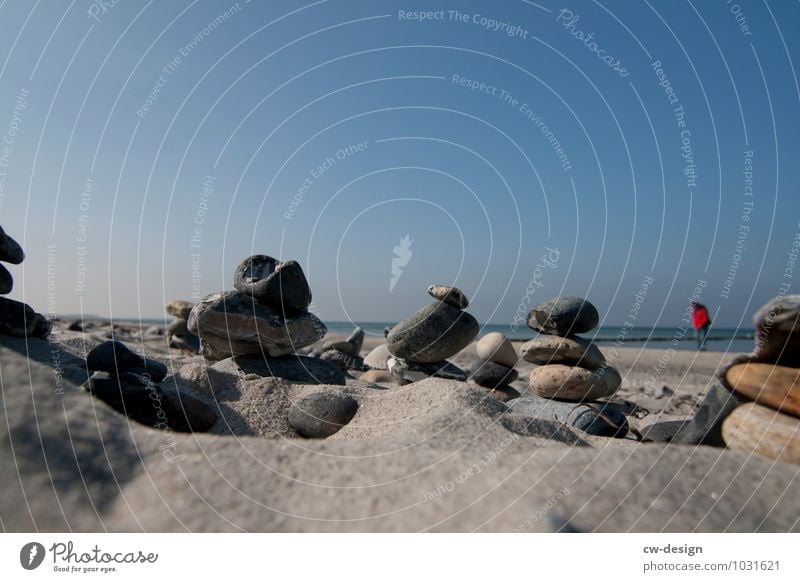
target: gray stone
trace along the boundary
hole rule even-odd
[[[236,269],[234,275],[234,287],[239,291],[250,296],[256,301],[280,313],[294,313],[305,309],[311,302],[312,298],[310,288],[302,269],[296,261],[288,261],[284,263],[265,255],[254,255],[244,260]]]
[[[31,307],[24,303],[0,296],[0,335],[5,335],[17,337],[29,337],[46,338],[50,333],[52,325],[44,316],[35,312]]]
[[[584,446],[588,445],[570,429],[562,423],[538,418],[530,418],[519,415],[506,415],[502,420],[502,425],[507,429],[515,433],[527,436],[537,437],[569,445]]]
[[[455,287],[443,285],[432,285],[428,287],[428,293],[434,298],[462,310],[468,308],[469,302],[465,294],[459,289]]]
[[[410,362],[399,358],[391,357],[387,362],[388,370],[398,384],[403,385],[422,380],[428,377],[434,377],[464,382],[467,378],[467,374],[463,370],[451,363],[446,361],[432,363],[414,362]]]
[[[347,370],[366,371],[368,368],[361,357],[357,356],[353,356],[349,353],[348,353],[333,349],[323,352],[320,356],[321,360],[332,363],[342,370]]]
[[[479,325],[473,316],[446,303],[440,302],[426,306],[399,323],[393,328],[387,337],[388,350],[394,355],[409,361],[433,363],[444,360],[460,351],[470,343],[478,333]]]
[[[173,348],[188,351],[196,354],[200,352],[201,348],[199,338],[191,334],[184,336],[173,336],[169,338],[169,346]]]
[[[605,365],[605,358],[597,346],[589,340],[576,336],[559,337],[559,336],[542,335],[527,342],[521,348],[522,358],[526,361],[537,365],[560,364],[571,366],[577,366],[591,370],[600,368]]]
[[[391,354],[389,351],[387,344],[380,344],[370,351],[364,359],[364,363],[368,366],[373,369],[388,370],[387,361]]]
[[[556,421],[567,424],[569,416],[576,408],[576,403],[572,402],[564,402],[543,398],[533,395],[528,395],[508,402],[509,412],[533,418],[539,418]]]
[[[289,423],[297,432],[308,438],[326,438],[334,434],[351,421],[358,409],[358,402],[350,396],[338,391],[325,391],[311,394],[301,399],[290,409],[288,417]]]
[[[348,341],[344,340],[339,340],[331,339],[325,341],[322,346],[322,351],[323,353],[330,350],[336,350],[341,351],[347,353],[351,353],[353,348],[352,344]]]
[[[347,339],[347,341],[351,344],[352,348],[350,353],[354,356],[359,356],[362,348],[365,336],[365,332],[361,327],[356,327]]]
[[[773,299],[758,310],[753,317],[753,322],[756,328],[755,347],[752,360],[756,361],[772,363],[793,367],[800,367],[800,295],[785,295]]]
[[[22,248],[13,238],[6,234],[2,227],[0,225],[0,261],[1,261],[13,264],[21,264],[24,259],[24,253]]]
[[[509,367],[514,367],[518,360],[518,355],[512,343],[506,336],[499,332],[491,332],[480,338],[476,344],[477,356],[483,361],[491,362]]]
[[[323,338],[328,329],[317,317],[308,312],[285,318],[270,308],[255,302],[248,296],[239,292],[223,292],[210,295],[201,300],[193,309],[188,320],[189,331],[201,338],[201,348],[206,359],[223,359],[232,355],[263,354],[274,357],[290,354],[303,347],[308,346]]]
[[[289,355],[275,358],[265,357],[258,355],[242,355],[224,359],[214,364],[209,368],[223,373],[248,375],[252,374],[261,377],[278,377],[295,382],[307,384],[322,384],[345,385],[345,377],[341,370],[334,364],[317,358],[302,356]]]
[[[188,301],[175,299],[168,302],[165,307],[168,314],[180,319],[188,319],[190,313],[195,304]]]
[[[613,395],[621,385],[621,378],[617,370],[609,366],[596,371],[587,370],[583,368],[571,367],[559,364],[552,364],[534,368],[530,377],[530,390],[541,397],[572,401],[590,401],[595,400]]]
[[[106,372],[113,375],[121,375],[127,372],[141,376],[148,376],[152,382],[159,383],[167,376],[168,370],[166,365],[156,360],[144,357],[134,352],[121,342],[117,341],[105,341],[94,348],[87,354],[86,363],[89,370]]]
[[[585,299],[576,297],[567,296],[550,300],[535,306],[528,315],[527,323],[529,327],[542,333],[561,336],[565,336],[592,331],[599,323],[599,315],[596,308]]]
[[[590,435],[617,438],[623,438],[627,435],[629,427],[627,417],[613,406],[606,403],[594,403],[579,406],[571,415],[570,422],[573,427]]]
[[[167,328],[167,334],[172,335],[183,337],[190,335],[187,325],[187,320],[182,318],[176,318],[169,324]]]
[[[499,388],[507,385],[515,381],[518,377],[518,372],[512,367],[505,366],[487,361],[476,363],[471,370],[470,379],[480,386],[488,388]]]
[[[6,267],[0,264],[0,294],[7,294],[11,292],[13,288],[13,277]]]

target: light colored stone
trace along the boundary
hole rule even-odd
[[[725,373],[726,383],[737,393],[749,399],[770,407],[795,416],[800,416],[800,369],[764,363],[750,362],[731,366]]]
[[[389,351],[387,344],[380,344],[370,351],[364,359],[364,363],[368,366],[373,369],[388,370],[387,361],[391,354]]]
[[[183,300],[173,299],[166,304],[166,310],[168,314],[180,319],[188,319],[190,313],[195,304],[191,302]]]
[[[528,362],[539,365],[556,364],[562,364],[572,366],[577,366],[591,370],[597,369],[605,365],[605,358],[597,346],[589,340],[576,336],[561,337],[550,335],[542,335],[525,343],[521,348],[521,354],[523,359]]]
[[[499,332],[491,332],[480,338],[476,344],[477,355],[483,361],[487,361],[502,365],[509,367],[514,367],[518,360],[518,355],[511,341],[503,334]]]
[[[583,368],[573,367],[557,364],[536,367],[531,373],[530,380],[530,390],[541,397],[572,401],[590,401],[611,396],[618,390],[621,384],[621,378],[618,372],[612,367],[606,367],[598,371],[591,371]]]
[[[465,309],[469,306],[469,301],[465,294],[459,289],[455,287],[443,285],[432,285],[428,287],[428,293],[437,300],[442,301],[459,309]]]
[[[728,447],[735,450],[793,464],[800,465],[800,422],[797,418],[756,403],[749,403],[736,408],[726,419],[722,426],[722,435]]]

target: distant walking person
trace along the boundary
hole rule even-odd
[[[707,308],[703,305],[699,303],[694,303],[693,308],[693,319],[692,323],[695,331],[695,335],[698,345],[698,350],[703,351],[705,350],[705,343],[711,322]]]

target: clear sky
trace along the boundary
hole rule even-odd
[[[26,248],[27,261],[12,269],[16,282],[12,296],[43,312],[159,317],[168,298],[192,298],[231,287],[235,264],[255,252],[301,262],[312,286],[315,310],[326,320],[395,321],[426,303],[429,283],[457,284],[472,299],[470,310],[480,321],[511,322],[517,309],[562,294],[585,296],[598,306],[607,325],[621,324],[635,308],[639,325],[677,326],[695,289],[720,326],[748,325],[753,312],[771,297],[799,287],[790,254],[800,231],[798,89],[800,6],[795,2],[658,1],[530,2],[238,1],[5,1],[0,6],[0,224]]]

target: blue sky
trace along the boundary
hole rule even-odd
[[[478,2],[141,2],[34,2],[7,0],[0,9],[0,134],[11,139],[0,176],[0,222],[26,247],[26,264],[11,268],[17,284],[11,296],[44,311],[158,318],[167,299],[196,297],[232,286],[232,269],[245,257],[256,252],[301,262],[311,283],[315,310],[326,320],[394,321],[425,304],[430,283],[455,284],[466,292],[479,321],[510,322],[518,308],[564,294],[586,296],[599,307],[606,324],[621,324],[639,301],[638,325],[677,326],[696,286],[719,326],[749,325],[751,314],[774,294],[797,288],[789,254],[800,229],[798,87],[800,5],[781,2]],[[393,250],[408,235],[409,258],[391,290]],[[652,277],[643,301],[635,296]],[[413,18],[416,11],[430,12],[424,22]]]

